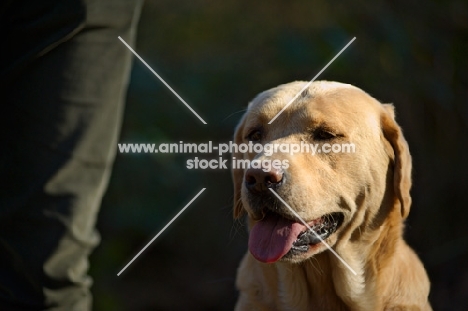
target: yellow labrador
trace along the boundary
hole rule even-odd
[[[247,214],[249,230],[249,252],[245,255],[239,268],[236,282],[240,295],[235,310],[305,310],[370,310],[431,310],[428,298],[430,284],[424,268],[417,256],[402,238],[403,223],[410,210],[411,156],[401,130],[394,119],[393,105],[382,104],[357,87],[335,82],[319,81],[313,83],[272,123],[268,124],[307,83],[295,82],[282,85],[259,94],[251,103],[236,130],[235,139],[236,144],[289,145],[310,145],[316,147],[315,154],[306,150],[298,153],[284,152],[259,152],[233,153],[234,158],[260,162],[277,160],[276,165],[268,170],[263,167],[233,168],[234,192],[234,218]],[[344,153],[341,147],[352,145],[355,149]],[[335,251],[336,255],[328,249],[325,242]],[[301,219],[314,231],[310,231]]]

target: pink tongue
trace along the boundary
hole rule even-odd
[[[275,262],[285,255],[291,248],[293,243],[305,228],[303,224],[286,219],[275,214],[270,213],[262,220],[255,224],[250,233],[249,238],[249,249],[252,255],[258,260],[265,263],[271,263]]]

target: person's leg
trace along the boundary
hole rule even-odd
[[[115,0],[86,2],[87,17],[83,28],[70,39],[30,62],[21,75],[8,83],[8,88],[2,92],[1,123],[0,186],[0,310],[44,309],[57,310],[89,310],[91,306],[90,287],[92,282],[88,274],[88,256],[99,241],[99,236],[95,229],[95,222],[100,203],[108,182],[117,142],[123,110],[123,102],[127,85],[131,59],[130,51],[116,38],[120,35],[128,42],[133,44],[141,1]]]

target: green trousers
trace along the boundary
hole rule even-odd
[[[4,0],[0,6],[0,29],[3,33],[0,56],[0,286],[0,310],[90,310],[92,303],[90,292],[91,278],[87,275],[89,255],[100,239],[95,227],[96,219],[102,197],[108,183],[121,124],[125,96],[131,63],[131,53],[118,39],[119,35],[130,44],[134,43],[137,22],[142,4],[140,0],[34,0],[18,1]]]

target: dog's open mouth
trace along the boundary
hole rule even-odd
[[[292,255],[307,252],[311,246],[315,245],[326,239],[335,232],[339,228],[343,221],[344,217],[342,213],[333,213],[325,215],[308,223],[309,227],[315,232],[311,232],[302,222],[287,219],[275,213],[268,213],[264,218],[255,224],[250,233],[249,240],[249,250],[256,259],[262,262],[269,263],[275,262],[286,255]]]

